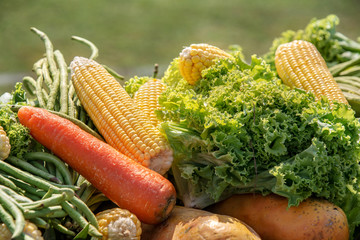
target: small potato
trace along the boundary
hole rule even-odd
[[[186,207],[176,206],[167,220],[160,224],[155,226],[143,226],[145,231],[143,232],[142,239],[151,240],[226,240],[260,240],[260,238],[256,232],[247,225],[235,218],[223,215],[216,214],[201,210]]]
[[[282,240],[286,239],[297,240],[303,240],[307,239],[316,240],[349,240],[349,230],[346,216],[342,210],[338,207],[325,200],[316,199],[310,198],[301,203],[296,207],[292,207],[288,208],[288,199],[274,194],[263,196],[259,194],[242,194],[240,195],[235,195],[223,201],[210,206],[206,210],[215,213],[228,215],[236,218],[246,223],[254,229],[260,236],[264,240]]]

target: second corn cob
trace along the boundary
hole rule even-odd
[[[286,43],[279,46],[275,54],[275,63],[278,74],[285,84],[291,87],[301,89],[312,92],[318,100],[322,96],[326,96],[330,102],[337,101],[343,103],[348,103],[344,95],[328,69],[325,61],[317,49],[312,43],[302,40],[296,40],[289,43]]]
[[[165,90],[165,86],[160,79],[150,79],[150,80],[143,84],[135,94],[134,96],[134,100],[136,105],[140,110],[140,112],[144,115],[145,119],[149,121],[149,123],[155,127],[157,127],[159,123],[159,121],[156,115],[155,110],[159,109],[161,107],[160,106],[158,102],[158,98],[163,91]]]
[[[172,162],[172,152],[168,145],[166,140],[162,135],[159,130],[154,127],[147,121],[136,107],[134,101],[116,79],[101,65],[93,60],[81,57],[75,57],[71,64],[72,76],[72,80],[78,97],[99,131],[107,142],[119,151],[143,165],[161,174],[165,174],[170,167]]]
[[[219,48],[208,44],[192,44],[188,47],[184,48],[180,55],[179,63],[180,73],[189,84],[194,85],[201,77],[201,71],[210,66],[214,63],[214,60],[221,58],[230,58],[231,55]]]

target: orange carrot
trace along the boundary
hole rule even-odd
[[[40,143],[50,150],[95,186],[99,190],[104,193],[107,197],[120,207],[127,209],[138,217],[140,221],[150,224],[156,224],[166,219],[174,207],[176,198],[176,192],[174,186],[166,178],[155,172],[139,164],[133,160],[122,154],[109,145],[81,129],[70,121],[51,113],[44,109],[25,106],[18,111],[18,116],[20,123],[29,128],[32,136]]]

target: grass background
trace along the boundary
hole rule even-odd
[[[51,40],[55,49],[59,49],[64,55],[68,64],[75,55],[90,56],[90,50],[85,46],[70,39],[74,35],[83,37],[95,43],[99,49],[98,61],[111,67],[127,78],[137,75],[152,75],[154,63],[160,64],[159,72],[162,74],[171,60],[179,54],[183,47],[193,43],[206,42],[226,49],[229,45],[237,44],[242,47],[246,56],[254,54],[261,55],[265,53],[271,45],[273,39],[278,36],[284,31],[290,29],[294,30],[303,29],[312,18],[322,18],[330,14],[335,14],[341,19],[337,29],[346,35],[354,39],[360,36],[359,18],[360,8],[360,0],[304,0],[300,1],[280,0],[265,1],[261,0],[141,0],[128,1],[122,0],[110,0],[106,1],[94,0],[65,0],[61,1],[47,0],[0,0],[0,94],[11,89],[16,81],[21,81],[23,75],[32,75],[31,69],[34,62],[43,56],[45,49],[43,43],[37,35],[30,31],[30,27],[35,27],[47,34]]]

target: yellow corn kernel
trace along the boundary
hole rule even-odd
[[[302,40],[296,40],[289,43],[286,43],[279,46],[275,54],[275,63],[277,72],[284,83],[290,87],[302,89],[314,93],[314,94],[318,100],[322,96],[326,96],[330,102],[336,101],[348,104],[347,100],[331,74],[324,59],[316,48],[312,43]]]
[[[9,139],[7,136],[7,135],[2,126],[0,126],[0,161],[5,159],[9,156],[11,148],[10,144]]]
[[[99,230],[103,235],[102,240],[140,240],[140,238],[142,231],[141,227],[141,223],[135,215],[125,209],[117,208],[108,209],[103,211],[96,214],[96,217],[98,221],[99,226]]]
[[[201,77],[201,72],[206,68],[210,67],[214,62],[214,60],[221,58],[230,58],[231,55],[219,48],[208,44],[192,44],[188,47],[184,48],[180,54],[179,63],[180,72],[183,77],[189,84],[194,85]]]
[[[42,233],[34,223],[27,221],[25,222],[25,226],[23,232],[23,233],[28,236],[35,240],[43,240]],[[12,234],[5,224],[1,222],[0,227],[0,239],[3,240],[10,240],[12,236]]]
[[[77,96],[97,128],[106,141],[106,142],[125,155],[145,166],[161,174],[165,174],[170,167],[173,159],[171,150],[166,140],[158,129],[152,126],[143,116],[136,106],[133,100],[130,96],[115,78],[110,74],[106,70],[102,65],[93,60],[82,57],[75,57],[70,65],[72,72],[71,77]]]
[[[158,99],[161,93],[165,90],[165,86],[160,79],[151,79],[150,80],[143,84],[135,94],[134,99],[135,103],[137,107],[151,125],[157,128],[160,122],[157,117],[154,111],[160,108],[159,102],[158,104]]]

